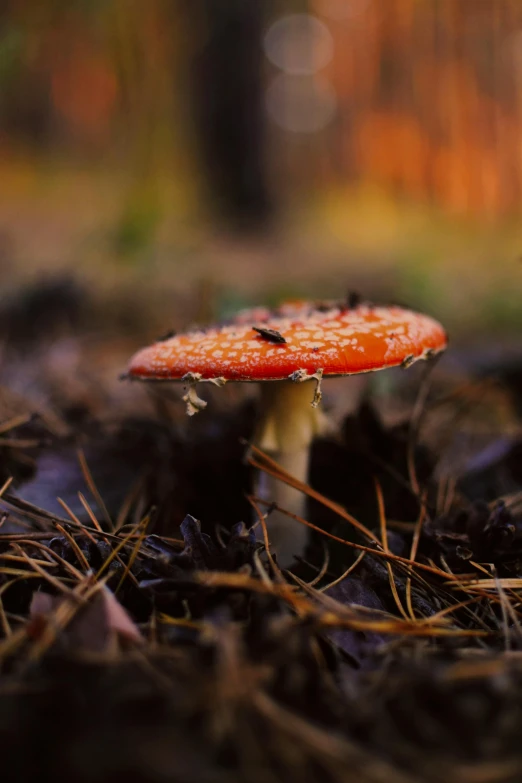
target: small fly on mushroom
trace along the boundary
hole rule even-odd
[[[447,336],[442,326],[431,317],[396,306],[378,307],[351,299],[348,305],[336,303],[315,305],[307,302],[288,302],[271,312],[263,308],[240,312],[235,319],[225,324],[177,335],[140,350],[129,362],[128,377],[143,380],[183,381],[190,387],[184,398],[189,416],[207,406],[195,392],[196,383],[209,382],[219,385],[229,382],[255,382],[261,384],[260,421],[254,442],[299,481],[306,483],[312,439],[323,431],[325,420],[317,406],[321,398],[321,383],[324,378],[370,372],[398,366],[408,367],[416,361],[433,357],[447,348]],[[282,567],[289,566],[303,553],[308,541],[308,528],[276,509],[272,511],[267,522],[271,544]],[[264,499],[298,516],[304,516],[305,497],[297,490],[263,473],[258,478],[257,494]],[[312,392],[308,380],[316,385]]]

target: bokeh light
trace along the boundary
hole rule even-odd
[[[296,133],[315,133],[325,128],[335,116],[337,104],[335,92],[328,80],[306,75],[300,76],[292,76],[282,73],[275,76],[267,90],[266,97],[267,108],[271,117],[279,126],[288,131]]]
[[[331,60],[333,56],[333,40],[327,26],[316,17],[309,14],[291,14],[278,20],[272,24],[265,35],[264,48],[267,58],[275,65],[287,73],[296,75],[311,74],[326,66]]]

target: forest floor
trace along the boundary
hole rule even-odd
[[[209,408],[189,420],[177,390],[153,395],[147,386],[117,379],[131,353],[151,331],[146,309],[97,297],[79,281],[59,276],[13,289],[0,305],[2,384],[0,399],[0,756],[9,781],[144,781],[215,782],[326,781],[496,783],[521,780],[522,672],[522,360],[518,353],[455,349],[434,365],[375,374],[371,380],[337,379],[325,384],[325,409],[337,424],[334,434],[313,443],[306,520],[314,526],[311,546],[295,569],[282,571],[247,527],[252,519],[252,467],[244,457],[255,422],[255,395],[240,384],[209,392]],[[198,305],[185,300],[176,317],[180,320]]]

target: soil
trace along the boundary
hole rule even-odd
[[[349,411],[338,383],[326,404],[339,413],[336,433],[313,444],[306,521],[312,527],[309,550],[294,568],[284,572],[252,531],[253,459],[270,471],[263,454],[244,455],[256,421],[256,400],[249,389],[212,390],[207,410],[188,420],[177,390],[158,391],[117,379],[140,338],[140,324],[123,340],[116,316],[97,319],[93,329],[93,304],[75,282],[58,280],[36,290],[23,289],[0,308],[3,335],[0,448],[0,772],[11,783],[30,781],[229,783],[398,782],[513,783],[522,779],[522,628],[520,623],[522,580],[522,362],[461,363],[454,358],[392,374],[387,391],[365,391]]]

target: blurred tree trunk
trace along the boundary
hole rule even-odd
[[[235,229],[261,229],[271,214],[271,199],[267,182],[265,121],[262,64],[262,39],[265,19],[271,4],[266,0],[193,0],[187,6],[190,16],[190,23],[200,45],[196,48],[192,78],[192,93],[194,117],[205,177],[214,209]]]

